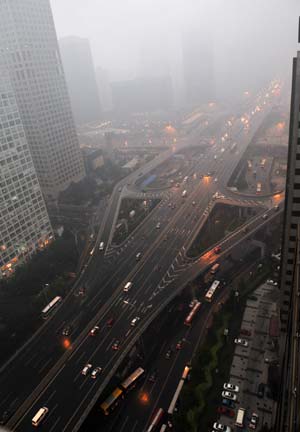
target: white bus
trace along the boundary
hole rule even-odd
[[[39,426],[39,425],[47,414],[49,410],[47,407],[44,407],[40,408],[32,419],[32,425],[36,427]]]
[[[152,421],[147,430],[147,432],[151,432],[155,430],[158,426],[160,422],[161,421],[164,414],[164,410],[161,408],[159,408],[156,412],[154,416]]]
[[[60,303],[62,301],[62,297],[61,296],[57,296],[52,300],[51,300],[49,304],[42,310],[42,315],[43,319],[47,319],[48,317],[53,311]]]
[[[210,270],[211,275],[212,274],[215,274],[218,270],[220,266],[220,265],[219,263],[215,263]]]
[[[187,192],[185,189],[182,193],[182,197],[186,197],[187,196]]]
[[[208,291],[207,292],[205,296],[205,300],[209,302],[211,302],[215,292],[219,286],[221,281],[215,280],[212,284]]]
[[[236,426],[242,428],[244,427],[244,420],[246,412],[247,411],[243,408],[239,408],[237,414],[235,425]]]

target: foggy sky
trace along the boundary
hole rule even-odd
[[[108,0],[50,0],[58,37],[76,35],[90,39],[95,66],[100,66],[109,71],[113,79],[131,78],[137,75],[151,64],[176,74],[181,67],[182,47],[182,35],[192,30],[199,33],[199,37],[209,39],[214,52],[216,76],[220,88],[236,86],[238,81],[245,86],[268,76],[291,70],[291,60],[297,49],[297,29],[300,12],[300,0]]]

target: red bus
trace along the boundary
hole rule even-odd
[[[188,326],[191,325],[193,319],[196,314],[200,308],[201,304],[202,303],[197,301],[191,311],[186,318],[184,322],[184,324]]]

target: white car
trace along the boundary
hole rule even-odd
[[[239,386],[231,384],[232,383],[224,383],[223,387],[225,391],[226,390],[231,391],[236,393],[239,392]]]
[[[82,370],[81,374],[86,376],[92,367],[92,364],[88,364],[90,363],[86,364]]]
[[[90,330],[90,334],[91,336],[95,336],[99,330],[99,326],[95,325],[97,326],[95,326]]]
[[[140,320],[140,316],[139,318],[138,316],[134,318],[131,322],[131,326],[135,326],[138,322]]]
[[[249,425],[249,428],[252,429],[256,429],[258,423],[259,417],[257,413],[253,412],[252,415]]]
[[[104,250],[104,242],[100,242],[99,246],[99,250],[102,251]]]
[[[236,393],[235,395],[234,393],[227,391],[222,391],[222,397],[226,399],[233,400],[231,401],[236,401],[237,399]]]
[[[156,229],[160,229],[161,225],[161,224],[159,221],[156,226]]]
[[[96,379],[97,376],[100,372],[101,374],[102,369],[101,367],[97,367],[92,371],[91,376],[91,378]]]
[[[213,425],[213,429],[216,431],[231,432],[232,430],[231,428],[227,426],[217,422],[216,421]]]
[[[244,339],[237,338],[239,339],[235,339],[234,342],[235,344],[240,345],[246,347],[248,347],[248,341],[247,341]]]

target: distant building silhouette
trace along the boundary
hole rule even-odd
[[[48,200],[56,199],[61,191],[65,190],[71,183],[80,181],[84,176],[85,172],[73,118],[59,51],[49,0],[1,0],[0,5],[0,54],[9,73],[35,167],[44,196]]]
[[[172,88],[171,79],[168,77],[163,77],[159,78],[138,78],[133,80],[111,83],[112,91],[113,105],[116,112],[148,112],[160,110],[169,110],[172,106]]]
[[[59,44],[62,61],[65,74],[75,120],[77,124],[82,124],[99,120],[101,115],[100,102],[99,98],[95,72],[90,45],[88,39],[72,36],[59,39]]]
[[[0,191],[0,278],[11,273],[15,266],[23,261],[38,249],[44,247],[52,237],[52,231],[46,208],[32,160],[12,87],[8,75],[0,71]]]
[[[196,32],[191,32],[183,36],[183,70],[185,90],[186,100],[187,105],[194,106],[214,100],[215,94],[214,63],[212,42],[202,38],[200,33]]]
[[[111,88],[107,71],[106,71],[100,67],[96,68],[96,77],[100,102],[103,111],[108,111],[112,110],[112,99]]]

